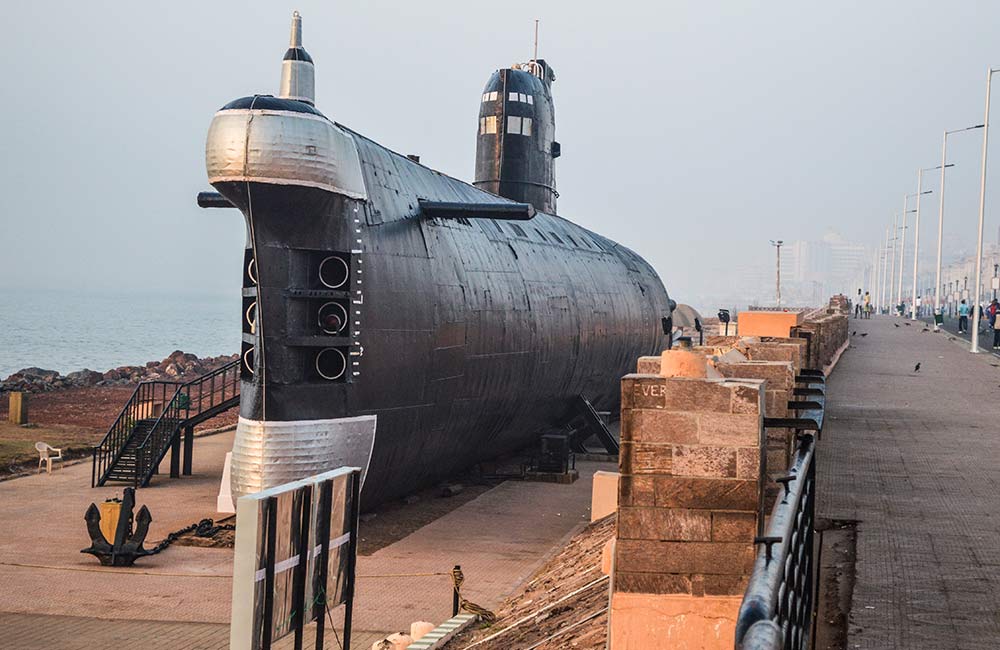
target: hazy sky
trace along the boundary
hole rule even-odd
[[[634,248],[655,266],[674,298],[687,302],[719,285],[734,268],[772,263],[768,239],[812,239],[832,228],[852,239],[874,244],[905,193],[915,191],[917,167],[939,164],[941,131],[981,123],[987,65],[1000,65],[1000,3],[990,2],[637,2],[412,1],[107,3],[34,1],[6,4],[0,49],[6,75],[0,90],[3,152],[0,165],[0,286],[238,292],[245,229],[238,211],[197,209],[194,195],[207,188],[203,141],[214,111],[232,99],[256,92],[275,93],[293,8],[303,13],[305,44],[317,64],[317,105],[326,115],[401,153],[418,153],[425,164],[462,179],[472,178],[480,91],[493,70],[531,57],[533,19],[541,19],[540,54],[554,66],[557,133],[563,152],[557,168],[561,215]],[[974,237],[981,139],[975,132],[950,138],[948,248],[967,247]],[[996,237],[1000,200],[999,158],[990,173],[987,239]],[[931,246],[937,198],[931,197],[922,237]]]

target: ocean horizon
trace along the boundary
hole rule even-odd
[[[161,360],[177,349],[202,357],[239,353],[241,330],[239,288],[227,293],[151,292],[100,290],[24,289],[0,288],[0,380],[23,368],[35,366],[65,374],[85,368],[102,372],[122,365],[142,365],[151,360]]]

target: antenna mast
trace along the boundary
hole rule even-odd
[[[534,49],[534,56],[533,61],[537,61],[538,57],[538,40],[539,20],[535,18],[535,26]]]

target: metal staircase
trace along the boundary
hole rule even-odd
[[[183,474],[190,475],[193,444],[193,431],[195,426],[239,404],[240,388],[240,361],[236,360],[189,382],[149,381],[140,383],[103,439],[93,450],[92,487],[102,486],[111,481],[129,483],[135,487],[146,487],[167,453],[171,449],[171,478],[181,474],[181,455],[183,442]]]

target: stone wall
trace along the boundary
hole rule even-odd
[[[610,647],[616,650],[662,647],[662,640],[671,638],[671,648],[732,647],[736,616],[755,558],[754,538],[759,507],[761,442],[766,395],[765,380],[670,377],[635,373],[622,378],[622,414],[618,516],[613,557]]]

